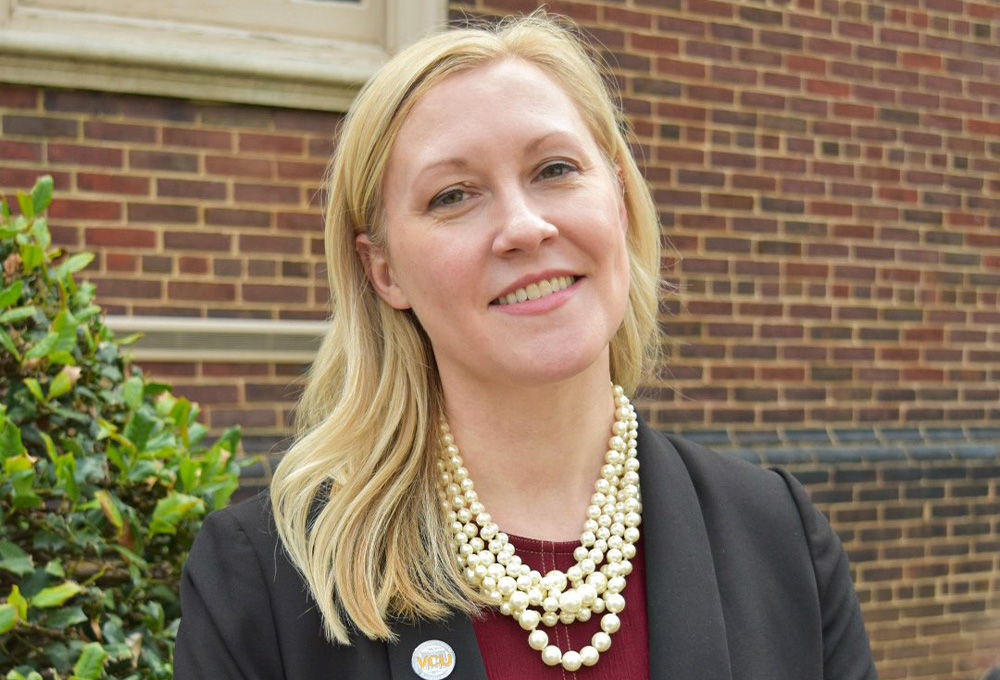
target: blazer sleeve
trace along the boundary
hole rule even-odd
[[[231,510],[225,509],[208,516],[197,536],[184,569],[181,584],[181,621],[174,652],[174,679],[179,680],[278,680],[284,677],[265,574],[245,529]]]
[[[839,539],[824,516],[813,506],[801,484],[785,470],[775,470],[784,478],[799,512],[814,568],[822,618],[824,680],[876,680],[877,676],[859,604],[850,574],[847,556]]]

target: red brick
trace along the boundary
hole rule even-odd
[[[260,228],[269,227],[271,223],[271,213],[267,211],[246,210],[225,208],[205,208],[205,223],[211,225],[241,227],[256,227]],[[279,229],[281,225],[279,220]]]
[[[198,211],[197,206],[189,205],[167,204],[162,202],[150,203],[141,203],[129,202],[127,206],[128,220],[132,222],[175,224],[192,224],[197,221]]]
[[[124,175],[115,175],[92,172],[77,172],[77,186],[81,191],[86,191],[119,195],[123,194],[130,195],[141,195],[148,196],[150,192],[150,178]]]
[[[671,38],[658,35],[650,35],[634,33],[629,33],[630,45],[632,49],[662,55],[666,54],[673,55],[679,54],[680,50],[680,41],[676,38]]]
[[[9,161],[19,161],[40,162],[42,157],[42,145],[38,143],[21,141],[5,140],[0,139],[0,160]]]
[[[5,167],[0,164],[0,186],[9,187],[17,191],[29,191],[41,174],[48,174],[52,176],[57,190],[70,186],[71,180],[69,173],[55,172],[46,172],[40,168],[28,167],[19,168],[15,167]],[[11,196],[12,201],[11,205],[16,207],[16,200]]]
[[[241,288],[242,296],[244,300],[255,302],[298,303],[304,303],[308,301],[308,287],[299,286],[243,284]]]
[[[287,135],[247,133],[240,132],[238,138],[240,151],[256,153],[260,152],[273,154],[294,155],[302,155],[304,151],[304,138]]]
[[[184,198],[202,201],[213,201],[225,200],[227,195],[227,186],[221,182],[215,182],[157,178],[157,196],[168,198]]]
[[[138,259],[136,255],[124,253],[117,253],[111,252],[104,255],[104,263],[105,269],[109,272],[136,272],[138,269]]]
[[[139,125],[116,123],[100,120],[89,120],[84,122],[84,134],[85,138],[112,141],[131,142],[149,144],[155,143],[157,138],[157,131],[155,127]]]
[[[191,154],[159,151],[129,150],[129,164],[131,168],[149,170],[159,170],[190,173],[198,171],[198,156]]]
[[[301,255],[303,251],[303,239],[295,237],[253,235],[245,234],[240,236],[239,243],[240,252],[258,252],[292,254]]]
[[[230,301],[235,300],[235,285],[223,283],[197,282],[170,281],[167,284],[167,295],[170,299],[177,300],[220,301]]]
[[[324,228],[324,223],[322,215],[318,212],[304,213],[299,213],[279,212],[276,217],[277,223],[277,228],[281,230],[322,233]]]
[[[85,276],[85,278],[95,284],[97,288],[97,302],[103,304],[101,300],[105,298],[148,299],[159,299],[162,294],[162,284],[158,281],[143,280],[130,277],[126,279],[98,278]]]
[[[189,232],[168,231],[164,233],[164,247],[168,249],[183,250],[193,250],[230,251],[232,243],[232,236],[225,234],[199,231]]]
[[[123,248],[156,248],[157,234],[153,231],[120,227],[121,228],[90,228],[85,230],[85,241],[88,246]]]
[[[178,258],[178,269],[181,274],[204,274],[208,273],[208,260],[202,257],[185,256]]]
[[[64,219],[98,221],[119,221],[122,216],[121,204],[116,202],[74,199],[56,197],[49,209],[49,219]]]
[[[3,119],[3,135],[42,137],[50,139],[57,138],[76,138],[79,134],[79,120],[59,118],[48,116],[35,116],[4,114]]]
[[[205,171],[213,175],[266,178],[272,178],[275,174],[275,164],[272,160],[234,157],[206,156],[205,161]]]
[[[246,184],[238,183],[234,187],[234,199],[240,203],[279,203],[292,204],[299,203],[301,199],[300,189],[296,186],[280,185]]]
[[[231,132],[219,130],[207,130],[170,127],[164,127],[162,133],[162,141],[165,146],[175,146],[205,148],[205,149],[232,150],[234,137]]]
[[[6,84],[0,84],[0,108],[29,109],[36,109],[38,105],[38,99],[39,90],[32,87],[28,87]]]

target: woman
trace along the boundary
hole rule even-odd
[[[301,405],[301,435],[274,475],[269,497],[211,515],[191,552],[183,586],[183,620],[175,655],[176,678],[201,678],[487,678],[856,679],[875,675],[842,547],[793,479],[709,453],[685,440],[651,432],[628,403],[655,338],[660,241],[655,208],[625,141],[613,102],[581,43],[553,22],[537,15],[492,29],[453,31],[426,39],[393,58],[363,89],[345,120],[332,170],[326,237],[334,315]]]

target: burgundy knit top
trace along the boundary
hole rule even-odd
[[[627,585],[623,593],[627,604],[621,615],[621,629],[611,637],[613,643],[593,667],[582,667],[576,672],[565,671],[561,666],[548,667],[542,662],[541,653],[530,648],[527,641],[528,635],[512,617],[502,615],[496,610],[488,610],[483,618],[474,619],[474,628],[488,678],[494,680],[641,680],[649,678],[649,657],[643,539],[636,542],[636,556],[631,560],[633,570],[626,580]],[[565,571],[576,563],[572,553],[580,542],[549,542],[510,535],[509,539],[524,563],[544,574],[553,569]],[[549,634],[550,644],[556,644],[563,652],[580,649],[591,642],[591,637],[600,630],[600,615],[595,614],[589,621],[541,628]]]

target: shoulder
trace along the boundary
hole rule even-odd
[[[653,455],[674,456],[679,459],[705,513],[727,512],[744,514],[748,519],[778,521],[783,525],[792,520],[797,521],[808,500],[797,481],[785,471],[759,467],[732,455],[716,452],[681,436],[647,429],[647,436]]]

